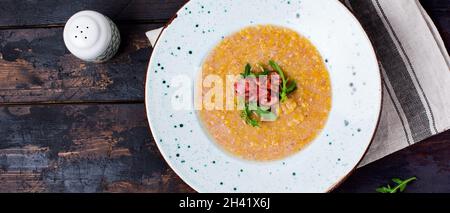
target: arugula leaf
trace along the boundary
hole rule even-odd
[[[244,73],[241,73],[241,75],[244,79],[245,78],[251,75],[251,65],[248,63],[247,63],[244,70]]]
[[[291,81],[291,82],[288,88],[288,80],[286,79],[284,74],[281,68],[275,61],[271,60],[270,59],[269,64],[280,76],[282,81],[280,97],[280,101],[282,102],[286,101],[287,97],[288,94],[295,90],[297,86],[295,82],[296,81]]]
[[[287,90],[287,94],[289,94],[296,90],[297,89],[297,85],[295,81],[289,81],[288,84],[286,92]]]
[[[382,193],[389,193],[391,189],[389,185],[386,187],[381,187],[376,189],[377,192]]]
[[[247,124],[253,127],[259,127],[259,121],[251,116],[255,114],[261,118],[261,120],[268,121],[273,121],[277,119],[277,115],[274,113],[270,111],[270,107],[263,107],[257,106],[257,102],[252,102],[250,103],[245,103],[245,107],[243,111],[241,113],[241,117],[245,120],[246,124]]]
[[[417,180],[417,178],[416,177],[412,177],[406,180],[402,180],[398,178],[393,178],[392,181],[398,185],[393,188],[392,189],[390,185],[387,185],[387,187],[380,187],[376,189],[377,192],[384,193],[397,193],[398,191],[403,192],[406,188],[407,184],[408,184],[413,181]]]
[[[281,78],[284,85],[286,83],[286,79],[282,70],[280,67],[275,61],[271,60],[270,59],[269,64],[275,71],[277,71]]]
[[[259,127],[259,123],[257,119],[252,118],[252,112],[249,108],[249,104],[247,103],[245,103],[245,107],[243,111],[241,112],[241,116],[245,121],[247,124],[252,126],[253,127]]]
[[[401,179],[397,178],[393,178],[392,180],[394,183],[401,184],[403,181]]]

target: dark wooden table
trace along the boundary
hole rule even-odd
[[[194,192],[167,165],[156,147],[149,130],[144,108],[144,82],[148,60],[152,51],[144,34],[148,30],[162,26],[183,4],[184,0],[122,0],[114,1],[90,0],[0,0],[0,192]],[[450,130],[383,159],[358,170],[335,191],[340,192],[373,192],[376,187],[388,183],[392,177],[403,177],[416,176],[420,179],[408,188],[408,192],[450,192]],[[84,63],[71,55],[65,47],[62,38],[63,24],[73,13],[85,9],[97,10],[112,18],[119,26],[123,39],[118,55],[112,60],[103,64]],[[422,0],[424,5],[438,26],[448,47],[450,40],[450,0]]]

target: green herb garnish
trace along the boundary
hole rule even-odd
[[[244,73],[241,73],[241,75],[244,79],[245,78],[251,75],[252,74],[251,69],[251,65],[248,63],[247,63],[244,70]]]
[[[398,191],[403,192],[405,189],[408,183],[409,183],[418,179],[416,177],[412,177],[406,180],[402,180],[398,178],[393,178],[392,181],[398,185],[392,188],[389,184],[385,187],[384,186],[376,189],[377,192],[382,193],[397,193]]]
[[[277,119],[277,115],[273,112],[271,112],[269,107],[258,106],[257,102],[250,103],[246,102],[244,106],[244,110],[241,111],[241,116],[245,121],[248,125],[255,127],[259,127],[259,120],[266,121],[274,121]],[[273,69],[273,70],[277,72],[280,77],[282,81],[281,87],[280,100],[282,102],[286,101],[288,95],[297,89],[297,85],[295,81],[291,81],[286,78],[280,66],[274,61],[270,59],[269,64]],[[266,68],[262,65],[260,66],[261,72],[256,73],[252,71],[252,67],[248,62],[245,67],[244,72],[240,74],[244,79],[251,77],[257,78],[261,76],[268,76],[272,71]],[[258,116],[260,120],[254,117]]]
[[[275,61],[271,60],[270,59],[269,64],[280,76],[282,81],[280,97],[280,101],[283,102],[287,100],[287,95],[294,91],[297,87],[296,82],[294,81],[290,81],[285,77],[284,73],[281,68]]]
[[[290,81],[287,86],[286,90],[287,94],[289,94],[296,90],[297,89],[297,85],[295,81]]]
[[[244,78],[251,77],[249,76],[257,77],[261,76],[268,75],[270,74],[270,70],[266,69],[267,68],[262,68],[262,71],[257,73],[253,72],[252,69],[251,65],[248,62],[246,65],[243,73],[241,73],[241,76]]]
[[[244,110],[241,111],[241,118],[243,118],[247,124],[253,127],[259,127],[259,123],[258,120],[253,118],[252,115],[252,110],[250,110],[250,108],[249,103],[245,103]]]
[[[259,122],[255,117],[254,119],[254,115],[258,115],[261,119],[262,120],[268,121],[272,121],[276,120],[277,116],[275,113],[271,112],[269,107],[265,107],[257,106],[257,102],[253,102],[249,103],[245,103],[244,108],[244,109],[241,113],[241,117],[245,120],[246,124],[247,124],[253,127],[259,127]]]

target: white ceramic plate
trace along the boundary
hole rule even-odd
[[[154,138],[163,156],[175,172],[194,189],[200,192],[326,192],[332,189],[338,184],[354,169],[365,153],[371,141],[378,122],[381,106],[381,80],[377,60],[370,42],[367,36],[357,20],[338,0],[224,0],[210,1],[192,0],[177,12],[177,16],[162,32],[152,54],[148,70],[146,85],[146,105],[148,118]],[[326,126],[322,132],[308,147],[294,155],[282,160],[267,162],[255,162],[242,160],[225,153],[207,136],[194,110],[175,110],[171,104],[179,89],[171,81],[175,76],[184,75],[195,81],[204,59],[209,53],[223,38],[246,27],[259,24],[271,24],[290,28],[309,38],[316,46],[327,63],[332,85],[332,108]]]

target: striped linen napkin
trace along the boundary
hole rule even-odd
[[[358,19],[371,39],[379,61],[383,79],[383,105],[380,123],[368,152],[359,166],[362,166],[379,159],[387,155],[449,129],[450,125],[450,62],[448,53],[440,36],[435,26],[419,2],[415,0],[344,0],[345,3]]]
[[[376,51],[381,69],[384,84],[383,89],[383,107],[379,125],[369,150],[359,165],[361,167],[381,158],[450,128],[450,87],[450,62],[448,53],[438,31],[428,15],[417,0],[341,0],[353,13],[357,17],[369,36]],[[152,46],[154,45],[162,28],[146,32]]]

